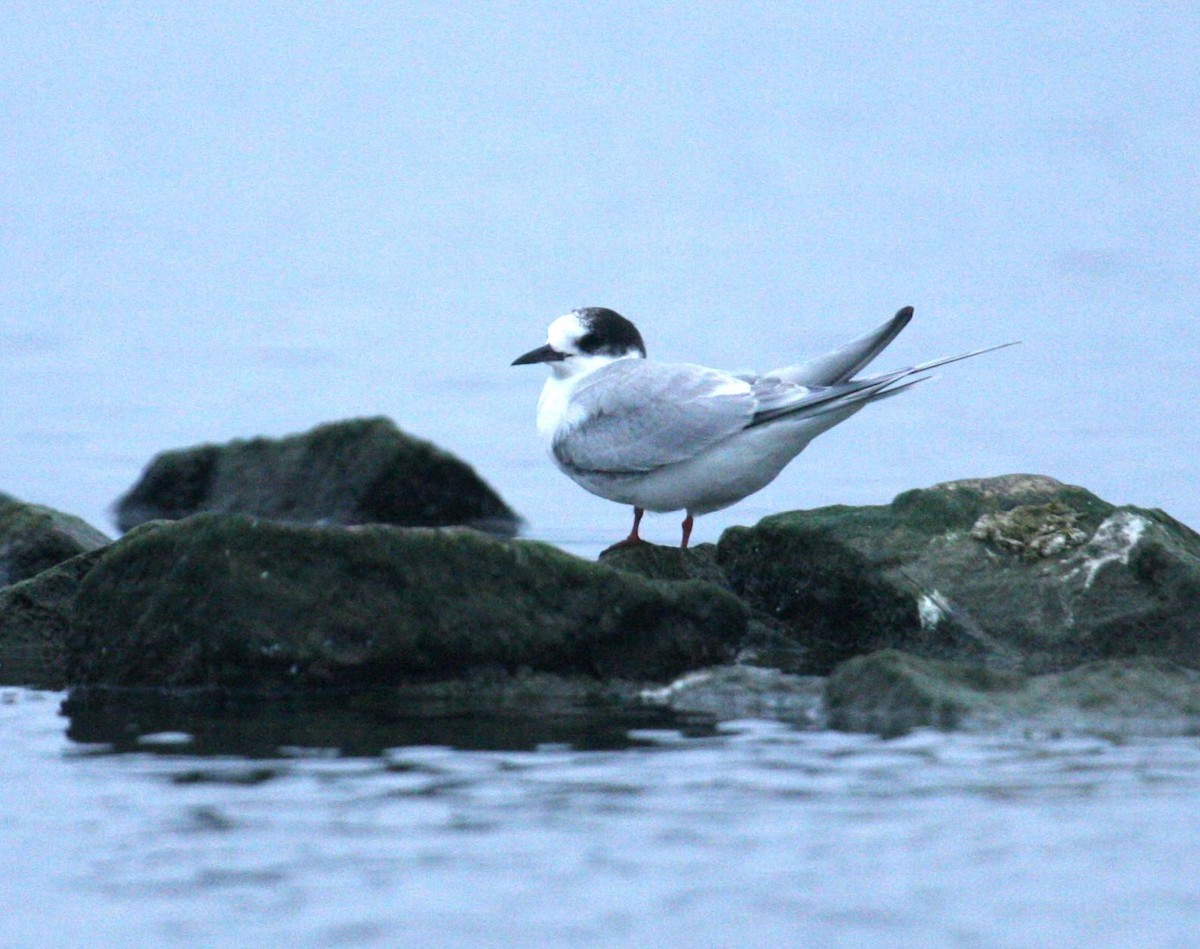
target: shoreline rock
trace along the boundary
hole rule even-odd
[[[205,514],[148,528],[112,545],[81,579],[66,638],[67,680],[73,684],[243,687],[267,689],[393,684],[451,678],[489,669],[510,673],[523,670],[662,682],[693,668],[731,659],[745,629],[746,611],[734,596],[701,581],[676,584],[651,581],[580,560],[542,543],[498,540],[468,529],[339,528],[290,525],[236,515]]]
[[[987,668],[1035,674],[1061,671],[1095,659],[1148,655],[1166,658],[1191,668],[1200,668],[1200,535],[1158,510],[1113,506],[1081,488],[1037,476],[1017,475],[955,482],[902,493],[889,506],[835,507],[773,515],[753,527],[726,530],[717,546],[717,560],[732,590],[753,610],[783,624],[806,652],[806,673],[824,674],[855,656],[891,647],[929,658],[972,662]]]
[[[378,523],[416,527],[468,526],[501,536],[513,536],[521,520],[469,465],[429,442],[404,433],[389,419],[377,417],[327,423],[304,433],[280,438],[259,438],[166,451],[154,457],[136,484],[116,504],[117,525],[124,532],[150,520],[177,520],[204,512],[236,513],[293,523],[350,525]]]

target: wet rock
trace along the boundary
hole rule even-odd
[[[648,542],[633,546],[609,548],[598,557],[601,563],[655,580],[674,581],[697,579],[712,583],[734,593],[733,586],[718,561],[716,544],[703,544],[684,549],[673,546],[660,546]],[[749,611],[747,634],[738,657],[738,661],[789,673],[804,672],[810,665],[805,647],[789,631],[788,627],[767,613],[747,604]]]
[[[746,610],[736,598],[711,584],[655,582],[580,560],[541,543],[500,541],[465,529],[425,530],[374,526],[349,529],[301,526],[227,515],[200,515],[117,541],[97,562],[80,583],[67,636],[68,680],[76,684],[233,687],[263,689],[390,684],[451,678],[490,669],[663,681],[695,668],[729,660],[746,633]]]
[[[0,587],[22,581],[75,556],[98,548],[110,543],[110,538],[77,517],[43,506],[22,502],[4,494],[0,494]]]
[[[63,689],[68,683],[66,668],[65,644],[74,598],[82,578],[101,556],[103,547],[72,558],[43,571],[34,577],[0,590],[0,685],[19,685],[47,689]]]
[[[847,661],[827,680],[826,699],[829,724],[839,729],[897,735],[918,727],[991,731],[1084,733],[1120,736],[1194,733],[1200,726],[1200,672],[1155,657],[1097,660],[1063,673],[1028,676],[991,670],[972,665],[922,658],[891,649]]]
[[[600,553],[599,562],[628,572],[636,573],[651,579],[669,581],[697,579],[727,587],[729,582],[717,561],[716,544],[701,544],[685,549],[673,546],[664,546],[647,542],[625,547],[611,547]]]
[[[507,536],[515,532],[520,519],[468,465],[428,442],[407,435],[386,418],[365,418],[322,425],[304,434],[278,439],[260,438],[166,452],[155,457],[135,486],[116,504],[117,523],[122,532],[153,519],[177,520],[200,512],[240,513],[287,522],[347,525],[381,523],[409,526],[470,526]]]
[[[1016,692],[1025,684],[1025,678],[1013,673],[997,672],[973,665],[926,659],[895,650],[881,651],[851,659],[837,668],[826,685],[826,701],[829,724],[838,729],[896,735],[924,726],[946,729],[958,728],[968,716],[994,702],[997,694]]]
[[[718,560],[731,588],[754,610],[784,624],[805,652],[806,672],[824,674],[851,657],[894,647],[920,656],[973,662],[991,669],[1036,673],[1061,671],[1095,659],[1143,655],[1164,657],[1191,668],[1200,668],[1200,535],[1157,510],[1113,506],[1083,489],[1039,476],[1016,475],[954,482],[901,494],[889,506],[833,507],[772,516],[753,527],[726,530],[718,545]]]
[[[641,697],[644,702],[667,707],[679,712],[708,714],[721,721],[751,718],[772,719],[806,727],[818,727],[824,724],[823,704],[825,680],[819,677],[789,675],[777,669],[742,664],[723,666],[692,672],[664,687],[643,690]]]

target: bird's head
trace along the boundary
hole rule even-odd
[[[634,324],[611,309],[596,307],[590,307],[575,310],[556,319],[549,325],[546,344],[517,358],[511,365],[546,363],[557,376],[562,378],[587,374],[618,359],[629,358],[645,358],[646,350],[640,334]]]

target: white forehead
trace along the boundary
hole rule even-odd
[[[578,315],[572,312],[559,317],[550,324],[547,333],[547,341],[555,350],[564,351],[575,349],[579,339],[587,333],[587,329],[581,322]]]

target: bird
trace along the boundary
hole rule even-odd
[[[911,321],[914,308],[906,306],[883,324],[821,357],[761,374],[728,372],[699,365],[651,361],[637,326],[614,310],[602,307],[578,308],[550,322],[546,343],[516,358],[511,365],[545,364],[551,369],[538,400],[537,428],[558,468],[588,492],[634,508],[631,534],[610,549],[646,543],[638,533],[644,512],[684,511],[680,548],[687,548],[696,517],[728,507],[767,486],[815,438],[869,404],[895,395],[928,378],[926,371],[1015,344],[1007,343],[941,358],[877,375],[855,378]]]

